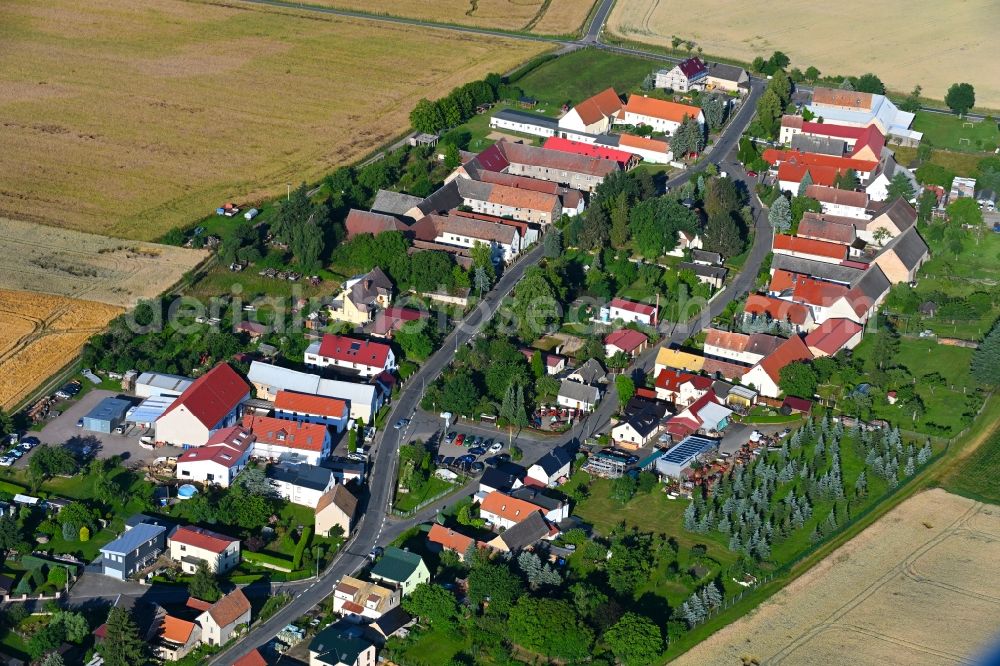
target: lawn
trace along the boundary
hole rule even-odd
[[[923,132],[925,140],[929,140],[932,146],[950,150],[970,152],[992,152],[1000,142],[1000,130],[995,120],[985,120],[978,122],[967,121],[954,115],[948,115],[921,111],[916,114],[913,125],[914,130]]]
[[[25,0],[11,0],[0,9],[0,40],[7,46],[0,105],[6,126],[0,137],[0,150],[7,157],[0,166],[0,208],[11,217],[127,238],[150,239],[204,216],[226,201],[250,206],[286,192],[286,184],[317,180],[337,166],[353,162],[409,129],[409,113],[420,97],[434,98],[491,72],[505,72],[551,48],[551,44],[380,23],[288,9],[226,3],[210,4],[163,0],[136,3],[123,0],[57,0],[42,4]]]
[[[401,642],[391,641],[390,646],[394,644],[401,654],[401,662],[411,666],[434,666],[451,663],[455,655],[471,646],[471,640],[467,636],[454,632],[438,629],[419,629],[412,632],[408,638]]]
[[[581,49],[552,60],[524,76],[517,83],[527,94],[536,98],[548,105],[566,103],[574,104],[611,86],[620,94],[628,93],[638,88],[646,75],[661,68],[661,64],[654,61],[636,57],[613,54],[595,49]]]
[[[943,485],[946,490],[977,500],[996,504],[1000,504],[1000,447],[1000,434],[995,434],[959,464],[946,479]]]
[[[415,509],[424,502],[457,486],[436,476],[432,475],[419,491],[414,492],[404,493],[397,493],[395,502],[393,507],[395,511],[403,512],[407,512]]]
[[[972,177],[976,175],[979,161],[990,154],[986,153],[961,152],[939,149],[933,149],[929,162],[940,166],[952,171],[955,175]],[[903,165],[908,165],[916,160],[916,148],[898,147],[893,146],[893,151],[898,162]]]

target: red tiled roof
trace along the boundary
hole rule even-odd
[[[821,202],[826,203],[863,208],[868,207],[869,199],[867,193],[824,186],[814,184],[807,187],[805,192],[806,196],[813,198]]]
[[[668,368],[664,368],[656,378],[655,383],[656,387],[670,392],[676,393],[685,382],[696,377],[696,375],[679,370]]]
[[[670,150],[670,145],[667,141],[634,135],[627,133],[621,133],[619,136],[619,147],[625,147],[645,150],[658,153],[668,153]]]
[[[776,384],[779,380],[779,374],[781,369],[795,361],[809,360],[814,357],[801,338],[797,335],[791,337],[770,355],[762,360],[759,365]]]
[[[823,166],[836,168],[844,170],[852,169],[862,173],[869,173],[878,166],[878,162],[833,156],[815,153],[808,153],[797,150],[787,149],[777,149],[769,148],[763,152],[762,159],[773,165],[788,162],[808,166]]]
[[[613,345],[627,353],[630,353],[648,341],[647,337],[643,334],[637,331],[630,329],[621,329],[606,336],[604,341],[606,345]]]
[[[788,396],[783,401],[782,406],[788,406],[791,410],[807,414],[811,412],[813,403],[809,400],[793,396]]]
[[[845,295],[850,290],[846,286],[818,280],[804,275],[798,275],[793,290],[792,298],[797,302],[823,307],[828,307]]]
[[[482,182],[507,186],[551,194],[560,194],[560,188],[558,183],[540,180],[524,176],[484,170],[477,174],[477,179]],[[499,220],[500,218],[489,217],[489,219]]]
[[[602,178],[613,172],[620,170],[620,166],[616,161],[599,158],[590,157],[558,150],[553,150],[520,143],[512,143],[502,139],[493,146],[504,155],[507,164],[511,163],[583,174]]]
[[[633,94],[629,98],[628,102],[624,108],[625,112],[662,119],[673,122],[680,123],[687,117],[697,119],[701,113],[701,109],[697,107]]]
[[[344,362],[353,363],[371,367],[384,367],[391,349],[389,345],[375,342],[360,340],[346,336],[325,334],[320,344],[319,355],[328,358]]]
[[[815,105],[824,105],[844,107],[858,109],[871,110],[873,98],[872,94],[836,88],[822,87],[814,87],[812,102]]]
[[[274,404],[275,409],[292,412],[304,413],[313,415],[336,418],[345,418],[348,412],[347,403],[339,399],[284,390],[280,390],[276,393]]]
[[[245,426],[251,428],[258,441],[262,443],[315,452],[321,451],[327,435],[327,429],[325,425],[290,421],[271,417],[246,414],[243,422]]]
[[[245,614],[249,613],[251,606],[247,598],[241,589],[237,589],[218,600],[208,611],[209,614],[219,627],[225,627],[230,625],[237,621]]]
[[[612,299],[609,305],[610,307],[633,312],[651,317],[655,317],[656,313],[656,308],[654,305],[642,303],[617,297]]]
[[[678,66],[683,74],[689,79],[697,76],[701,74],[705,74],[708,70],[706,65],[699,57],[692,57],[679,62]]]
[[[182,526],[176,530],[169,540],[196,548],[207,550],[216,554],[222,554],[232,543],[239,543],[239,539],[226,536],[203,528],[192,526]]]
[[[834,355],[853,337],[862,330],[862,325],[847,319],[828,319],[806,336],[805,342],[808,347],[818,349],[829,355]]]
[[[838,138],[856,141],[864,135],[865,131],[864,127],[849,126],[826,122],[822,123],[806,121],[801,123],[801,128],[803,133],[808,134]]]
[[[178,464],[210,461],[227,468],[231,468],[239,462],[249,447],[255,442],[256,438],[251,431],[238,425],[216,431],[204,446],[192,448],[185,451],[178,457]]]
[[[207,428],[212,428],[236,407],[250,393],[250,387],[232,367],[222,362],[197,379],[169,406],[159,418],[162,418],[183,405],[193,416]]]
[[[585,124],[590,125],[600,121],[604,118],[612,116],[622,109],[622,102],[615,90],[610,87],[582,101],[573,108]]]
[[[823,185],[833,185],[836,181],[836,177],[840,174],[842,170],[834,167],[820,166],[812,166],[788,162],[783,162],[778,166],[777,177],[780,182],[785,182],[800,183],[807,172],[813,183]]]
[[[866,146],[871,148],[875,157],[880,158],[882,149],[885,144],[885,137],[879,129],[876,124],[872,123],[868,127],[863,129],[863,133],[858,139],[852,151],[852,156],[856,154]]]
[[[706,337],[704,343],[705,346],[711,346],[736,352],[742,352],[746,350],[750,342],[750,336],[739,332],[729,332],[714,328],[709,328],[706,332]]]
[[[851,224],[844,224],[827,218],[820,214],[809,211],[804,214],[797,231],[798,236],[808,238],[846,244],[852,243],[855,237],[855,227]]]
[[[780,299],[758,294],[754,294],[748,297],[744,308],[745,312],[755,315],[765,314],[774,320],[783,321],[788,321],[795,325],[802,326],[808,321],[809,313],[808,309],[803,305]]]
[[[481,510],[498,516],[504,519],[519,523],[535,512],[541,511],[540,507],[531,503],[505,494],[497,491],[488,494],[482,501]]]
[[[782,116],[781,122],[781,126],[796,129],[800,129],[803,127],[805,120],[800,116],[787,114]]]
[[[373,334],[378,335],[385,336],[391,331],[399,330],[405,323],[425,318],[427,314],[419,310],[409,308],[397,307],[392,307],[379,311],[376,315],[372,331]]]
[[[796,274],[780,269],[775,269],[769,285],[769,291],[778,292],[784,291],[793,287],[795,283]]]
[[[742,365],[711,358],[706,358],[703,371],[712,376],[719,374],[727,379],[738,380],[751,369]]]
[[[191,608],[200,612],[204,611],[211,607],[212,603],[210,602],[195,598],[196,597],[190,597],[186,600],[185,605],[186,607]]]
[[[596,158],[611,160],[623,166],[627,165],[635,160],[635,156],[631,153],[599,145],[580,142],[557,137],[550,137],[543,143],[543,148]]]
[[[433,523],[428,535],[428,541],[441,545],[442,547],[464,555],[470,546],[477,543],[475,539],[445,527],[437,523]]]
[[[408,227],[393,216],[361,210],[353,209],[349,211],[345,223],[348,240],[360,234],[366,234],[377,235],[385,231],[405,231]]]
[[[773,239],[773,247],[775,251],[782,250],[798,254],[802,254],[835,259],[839,261],[846,259],[848,251],[848,246],[836,243],[782,234],[776,234]]]
[[[255,648],[249,652],[249,653],[233,662],[233,666],[267,666],[266,662],[257,649]]]
[[[524,188],[513,187],[501,184],[494,184],[486,200],[490,203],[529,210],[548,212],[555,210],[561,206],[557,195]]]
[[[194,623],[167,614],[163,619],[163,623],[161,629],[161,637],[165,640],[177,644],[183,645],[187,643],[195,627]]]

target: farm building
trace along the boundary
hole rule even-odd
[[[200,377],[183,392],[156,421],[156,440],[187,447],[204,445],[215,431],[235,424],[242,404],[250,397],[250,387],[236,371],[226,363],[221,363]]]
[[[696,458],[717,447],[720,441],[696,435],[691,435],[686,437],[672,448],[664,455],[655,461],[656,470],[659,474],[673,478],[680,478],[683,470],[689,467]]]
[[[185,376],[151,372],[144,372],[139,375],[135,382],[135,387],[134,391],[137,396],[145,398],[156,396],[173,397],[178,397],[195,381]]]
[[[121,398],[107,397],[95,406],[83,419],[83,426],[86,430],[108,434],[124,423],[125,415],[131,406],[129,401]]]

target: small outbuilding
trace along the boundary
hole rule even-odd
[[[90,431],[108,434],[124,423],[126,414],[132,405],[130,401],[121,398],[107,397],[95,406],[83,419],[83,428]]]

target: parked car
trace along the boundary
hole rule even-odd
[[[759,174],[755,171],[751,171],[753,170],[747,172],[747,175],[752,178],[756,178],[758,175]]]
[[[476,446],[478,447],[473,447],[469,449],[469,454],[477,456],[480,456],[486,453],[486,449]]]
[[[371,550],[368,556],[370,560],[374,562],[374,561],[384,553],[384,549],[379,546],[374,546]]]
[[[462,446],[464,443],[465,439],[465,435],[460,433],[454,441],[455,446]]]
[[[454,442],[455,441],[457,436],[458,436],[456,432],[451,432],[447,434],[446,440],[449,444]]]
[[[84,420],[85,419],[81,418],[77,420],[76,425],[77,427],[81,427],[82,428],[84,424]]]
[[[478,462],[473,462],[470,468],[472,472],[476,473],[480,473],[484,471],[485,467],[484,463],[476,461]]]
[[[456,459],[456,464],[465,465],[469,465],[475,462],[475,457],[469,454],[466,454],[461,456]]]
[[[16,448],[8,451],[6,455],[15,459],[19,459],[24,453],[20,450]]]
[[[493,453],[499,452],[503,448],[503,444],[500,442],[495,442],[489,447],[489,451]]]
[[[7,467],[11,466],[13,464],[14,460],[14,459],[6,457],[2,457],[1,459],[0,457],[0,466]]]
[[[32,436],[27,436],[22,439],[21,442],[33,446],[40,444],[40,440],[36,437]]]

